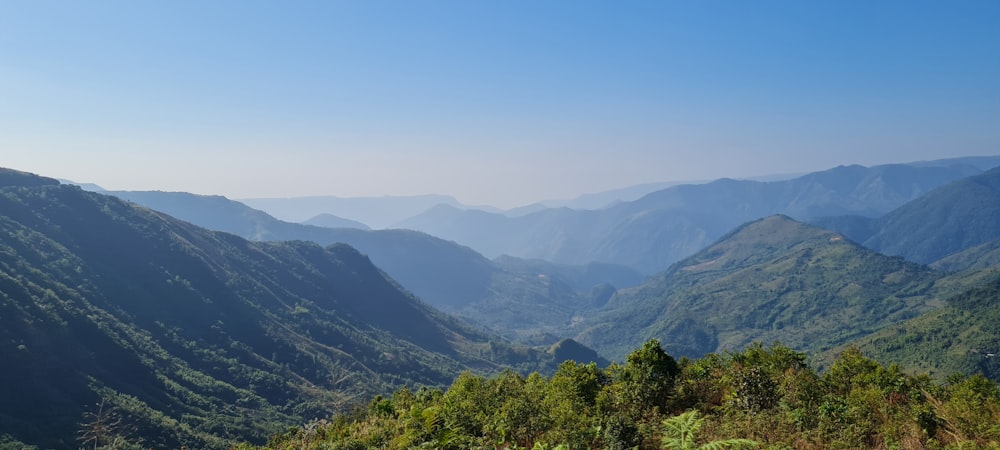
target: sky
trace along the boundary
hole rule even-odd
[[[464,203],[510,207],[643,183],[808,172],[846,164],[868,165],[1000,153],[1000,1],[597,1],[404,0],[92,2],[0,0],[0,166],[114,189],[182,191],[239,198],[317,195],[356,196],[451,194]]]

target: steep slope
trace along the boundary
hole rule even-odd
[[[982,174],[961,179],[935,190],[892,211],[876,221],[876,232],[863,244],[886,254],[902,256],[912,261],[928,264],[954,253],[1000,238],[1000,168],[996,168]]]
[[[413,298],[354,249],[341,244],[325,248],[306,242],[269,243],[250,242],[226,233],[211,232],[148,209],[41,178],[2,171],[0,193],[0,360],[10,363],[0,376],[0,432],[25,443],[58,448],[74,448],[77,428],[90,406],[102,398],[129,418],[129,425],[148,448],[225,448],[230,439],[260,441],[281,427],[326,414],[400,385],[446,385],[461,369],[495,370],[497,354],[509,363],[537,366],[542,355],[499,346]]]
[[[286,237],[288,230],[298,228],[293,225],[278,221],[268,214],[222,196],[204,196],[181,192],[145,191],[108,191],[107,194],[156,210],[208,229],[228,232],[250,240],[291,240]],[[321,229],[308,230],[315,234],[322,233]],[[332,242],[323,242],[324,246]]]
[[[465,304],[486,295],[494,270],[489,261],[468,248],[421,233],[407,230],[384,230],[372,231],[342,228],[336,229],[281,221],[265,213],[221,196],[206,196],[176,192],[141,192],[119,191],[111,194],[212,230],[229,232],[250,240],[273,241],[304,240],[326,245],[339,242],[353,246],[372,258],[373,262],[412,292],[437,307],[452,307]]]
[[[942,275],[923,266],[878,254],[857,245],[838,234],[797,222],[785,216],[772,216],[743,225],[711,246],[680,262],[636,288],[619,291],[610,301],[604,311],[581,322],[577,340],[613,358],[649,338],[659,338],[673,354],[695,356],[726,349],[740,348],[753,341],[771,342],[777,340],[803,351],[826,348],[914,316],[933,307],[934,282]]]
[[[632,271],[597,264],[586,267],[537,268],[528,271],[496,264],[469,248],[416,231],[406,230],[386,230],[332,229],[280,221],[262,212],[223,197],[163,192],[114,192],[119,196],[204,227],[233,233],[249,239],[276,241],[307,240],[325,245],[337,242],[349,244],[368,256],[402,286],[433,306],[513,339],[532,344],[548,345],[565,336],[554,334],[555,330],[564,328],[574,315],[593,306],[591,288],[600,283],[639,284],[622,281],[640,277]],[[577,289],[584,278],[590,283]]]
[[[1000,380],[1000,277],[994,269],[989,281],[949,299],[946,306],[902,323],[887,327],[879,332],[851,342],[866,354],[884,363],[895,363],[915,373],[926,373],[940,380],[954,373],[969,374],[980,373],[994,380]]]
[[[601,210],[579,211],[564,209],[546,209],[518,217],[440,206],[402,222],[398,226],[419,230],[467,245],[489,257],[505,254],[577,265],[595,261],[627,265],[645,273],[654,273],[708,245],[738,224],[773,214],[784,214],[802,220],[820,217],[844,215],[879,216],[931,190],[956,179],[981,173],[981,169],[965,160],[950,162],[888,165],[871,167],[844,166],[787,180],[768,182],[723,179],[704,184],[675,186],[649,194],[635,201],[619,203]]]

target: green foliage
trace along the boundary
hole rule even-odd
[[[648,414],[656,414],[664,409],[672,393],[674,380],[680,370],[675,360],[663,350],[658,341],[654,339],[646,342],[642,347],[629,354],[626,358],[626,364],[619,369],[611,371],[614,389],[605,390],[600,402],[604,409],[619,412],[632,419],[638,419]]]
[[[526,377],[507,371],[488,378],[468,373],[460,375],[446,392],[400,390],[389,399],[377,397],[365,408],[338,416],[324,425],[297,429],[276,437],[268,445],[269,449],[328,448],[432,448],[571,449],[880,448],[918,449],[998,448],[1000,440],[1000,386],[982,376],[951,378],[947,384],[935,385],[928,377],[904,375],[897,367],[879,365],[853,348],[843,353],[826,373],[820,374],[806,364],[804,355],[781,345],[766,347],[756,344],[741,351],[670,364],[671,359],[654,340],[633,351],[625,365],[612,365],[602,369],[592,364],[565,363],[550,377],[533,374]],[[643,396],[624,397],[629,390],[655,392],[663,387],[662,377],[671,378],[668,393],[650,404],[628,404]],[[753,400],[745,400],[750,394],[761,396]]]
[[[1000,353],[1000,277],[993,273],[977,286],[948,299],[944,307],[882,330],[869,336],[856,340],[853,344],[879,361],[894,362],[909,370],[922,371],[941,381],[953,373],[971,374],[980,373],[994,380],[1000,380],[1000,359],[995,356]]]
[[[942,421],[948,426],[949,430],[959,442],[973,442],[980,446],[1000,441],[1000,386],[980,375],[975,375],[960,380],[952,379],[953,383],[945,392],[948,401],[935,404]]]

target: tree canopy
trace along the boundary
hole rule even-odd
[[[865,448],[939,449],[956,448],[1000,448],[1000,386],[981,376],[954,376],[940,385],[928,377],[903,374],[897,366],[882,366],[852,348],[845,351],[827,371],[821,374],[806,364],[805,356],[778,343],[768,347],[756,344],[741,351],[676,361],[653,339],[628,355],[624,364],[603,367],[566,361],[550,376],[507,371],[489,378],[465,372],[446,390],[402,388],[389,398],[377,397],[367,404],[323,422],[292,429],[271,439],[265,449],[439,448],[578,449]],[[237,448],[247,450],[257,448],[246,445]]]

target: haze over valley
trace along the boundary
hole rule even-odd
[[[803,449],[1000,449],[1000,60],[1000,4],[981,0],[949,4],[922,2],[443,2],[10,3],[0,13],[0,370],[0,449],[653,449],[734,448]]]
[[[461,236],[494,236],[493,244],[517,242],[522,254],[488,257],[469,246],[425,232],[400,228],[373,230],[359,222],[324,212],[308,223],[286,222],[227,197],[156,191],[106,191],[93,184],[80,187],[12,170],[3,171],[6,334],[13,345],[5,355],[25,366],[5,382],[12,387],[47,379],[48,393],[32,390],[8,398],[7,419],[23,432],[13,438],[61,448],[72,441],[73,418],[96,393],[113,402],[147,438],[171,446],[185,441],[215,447],[235,439],[262,440],[280,424],[303,420],[311,414],[333,414],[360,399],[404,385],[443,385],[462,370],[494,372],[504,367],[550,373],[564,357],[583,363],[617,361],[653,338],[672,356],[694,358],[739,350],[755,343],[784,343],[824,364],[836,364],[838,352],[858,346],[883,361],[942,377],[955,371],[1000,376],[986,354],[1000,345],[1000,334],[972,323],[946,347],[926,346],[917,360],[910,346],[886,347],[883,343],[924,329],[973,319],[960,311],[969,296],[1000,279],[996,210],[1000,205],[1000,157],[971,157],[870,167],[846,166],[778,181],[723,180],[670,186],[632,201],[620,200],[600,209],[545,208],[520,216],[440,203],[406,221],[443,224]],[[202,407],[203,427],[179,427],[160,421],[190,408],[186,402],[146,396],[172,390],[172,382],[187,386],[184,396],[213,404],[231,404],[213,384],[256,397],[252,406]],[[624,259],[612,262],[578,250],[574,260],[553,258],[555,249],[612,248]],[[58,401],[70,411],[44,427],[30,424],[50,416],[37,406]],[[276,383],[290,377],[303,385],[279,389],[251,380],[262,375]],[[93,381],[53,378],[51,374],[81,370]],[[60,354],[58,367],[31,358],[35,354]],[[453,211],[449,222],[430,222],[444,207]],[[241,422],[220,435],[216,425]]]

